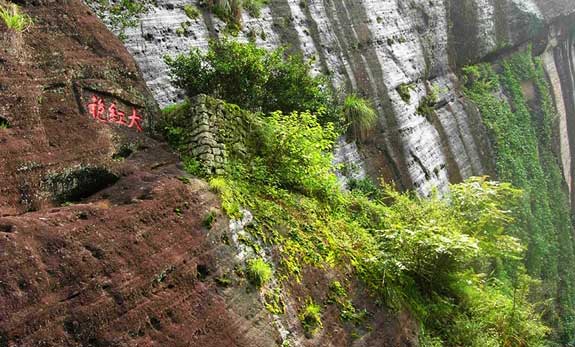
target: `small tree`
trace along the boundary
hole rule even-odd
[[[324,78],[311,75],[311,62],[298,55],[290,56],[281,48],[271,51],[258,47],[252,43],[241,43],[224,39],[210,42],[208,51],[204,53],[197,49],[192,49],[189,54],[166,58],[174,84],[183,89],[192,97],[198,94],[207,94],[238,105],[245,109],[267,113],[278,111],[289,113],[293,111],[308,111],[315,113],[322,109],[330,109],[332,104],[331,93]],[[333,116],[336,112],[324,113],[325,117]],[[321,119],[323,124],[328,119]]]

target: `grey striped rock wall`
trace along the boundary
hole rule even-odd
[[[478,112],[462,96],[456,74],[457,68],[469,63],[490,60],[531,42],[539,53],[547,52],[550,29],[562,18],[571,15],[574,10],[569,0],[337,0],[270,0],[258,19],[243,13],[243,24],[238,39],[246,41],[251,37],[259,45],[270,48],[285,45],[315,60],[315,70],[329,74],[335,87],[364,94],[372,99],[380,115],[379,127],[354,156],[364,159],[367,174],[396,182],[402,188],[414,188],[422,194],[428,194],[435,188],[445,192],[448,182],[456,182],[473,175],[493,174],[493,160],[489,142]],[[125,43],[136,59],[159,104],[165,106],[181,99],[181,93],[171,86],[163,56],[186,52],[191,47],[206,47],[209,39],[221,35],[225,30],[225,24],[206,9],[202,9],[197,0],[157,0],[155,8],[141,18],[138,28],[127,30]],[[432,91],[439,92],[433,117],[424,117],[417,112],[418,107]],[[192,4],[203,10],[201,16],[195,19],[188,18],[183,10],[185,4]],[[401,97],[400,86],[409,86],[409,98]],[[186,30],[182,35],[182,22]],[[556,45],[568,45],[562,41]]]

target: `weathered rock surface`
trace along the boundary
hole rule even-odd
[[[258,19],[243,13],[243,29],[239,36],[240,40],[255,39],[259,45],[270,47],[285,45],[316,59],[316,69],[329,73],[335,86],[341,86],[371,96],[381,116],[379,128],[360,149],[369,175],[393,180],[405,188],[414,188],[424,195],[434,187],[444,190],[448,181],[456,182],[472,175],[494,174],[490,145],[477,112],[462,97],[458,88],[459,82],[452,72],[463,65],[491,58],[532,41],[541,53],[546,49],[549,31],[557,22],[573,13],[573,6],[569,0],[455,0],[451,1],[341,0],[271,0]],[[163,55],[184,53],[190,47],[206,47],[209,39],[223,33],[225,25],[204,8],[201,17],[193,20],[186,17],[183,7],[188,1],[174,0],[159,0],[149,13],[142,17],[139,28],[127,31],[126,45],[141,67],[145,78],[162,107],[179,99],[182,95],[170,85]],[[434,89],[439,95],[435,108],[436,117],[423,117],[417,113],[417,107]],[[403,100],[397,91],[401,85],[410,85],[410,100]],[[176,32],[184,22],[190,22],[185,35]],[[202,9],[197,1],[192,1],[198,8]]]
[[[327,307],[322,332],[314,339],[306,339],[296,314],[308,296],[324,301],[331,278],[345,274],[308,271],[302,283],[290,285],[284,293],[290,315],[273,318],[262,304],[262,295],[247,283],[241,274],[243,264],[237,256],[238,249],[230,242],[228,220],[219,213],[219,202],[203,182],[185,177],[166,145],[149,137],[158,110],[133,60],[122,45],[79,0],[21,2],[24,11],[33,17],[35,25],[20,36],[0,24],[0,152],[0,347],[77,346],[246,346],[280,346],[286,337],[297,346],[413,346],[418,328],[409,315],[399,315],[378,307],[358,288],[358,306],[367,308],[373,317],[358,340],[354,340],[353,329],[340,321],[338,309]],[[216,221],[209,229],[202,221],[209,211],[215,211]],[[288,335],[280,327],[289,327]]]

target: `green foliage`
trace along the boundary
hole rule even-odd
[[[281,297],[281,290],[275,287],[273,291],[269,291],[264,295],[265,299],[265,306],[268,311],[273,314],[278,315],[285,313],[285,304]]]
[[[340,311],[340,317],[343,321],[347,321],[352,322],[358,324],[362,322],[367,314],[367,310],[357,310],[349,298],[346,290],[342,284],[338,281],[335,281],[330,284],[329,288],[328,299],[328,303],[335,304],[339,307]]]
[[[188,17],[189,18],[194,20],[198,18],[201,14],[197,7],[194,6],[190,4],[185,4],[187,5],[184,5],[183,9],[185,13]]]
[[[206,5],[214,14],[217,17],[223,21],[227,24],[227,30],[232,33],[237,33],[241,28],[241,24],[242,4],[242,0],[205,0],[201,3]]]
[[[247,277],[253,285],[259,288],[261,287],[271,280],[273,272],[271,267],[264,259],[259,258],[249,260],[247,266],[246,271]]]
[[[548,329],[540,320],[542,303],[532,301],[529,293],[541,291],[542,286],[525,272],[522,260],[525,250],[517,238],[515,217],[523,207],[525,196],[508,184],[488,181],[484,178],[475,178],[451,187],[450,196],[422,198],[409,193],[399,193],[391,187],[359,184],[349,192],[340,191],[333,172],[331,153],[336,138],[333,125],[326,123],[323,127],[312,112],[273,113],[269,116],[255,115],[250,124],[254,138],[248,145],[252,147],[247,156],[231,156],[224,175],[210,180],[210,188],[221,195],[223,210],[232,218],[241,218],[240,206],[250,210],[255,222],[245,228],[251,237],[239,240],[257,251],[262,246],[277,249],[277,263],[273,273],[279,281],[300,281],[305,267],[327,269],[344,264],[352,269],[368,288],[388,305],[398,309],[409,309],[425,329],[422,340],[429,345],[460,346],[545,346]],[[359,324],[366,315],[365,311],[356,309],[341,284],[332,283],[328,302],[338,305],[341,319]],[[300,313],[301,322],[310,336],[321,327],[321,308],[310,300]],[[185,137],[176,123],[171,124],[173,144],[183,143],[178,137]],[[262,277],[253,274],[248,263],[248,278],[255,283],[266,282],[252,279]],[[265,301],[275,313],[274,298],[269,296]],[[271,267],[259,258],[268,270],[272,277]]]
[[[188,156],[184,156],[182,159],[183,167],[184,165],[184,170],[191,175],[196,176],[203,176],[205,173],[200,162],[194,158]]]
[[[259,18],[261,14],[261,10],[264,5],[268,3],[268,0],[243,0],[243,6],[246,11],[253,17],[255,18]]]
[[[371,199],[375,199],[375,198],[379,197],[381,191],[379,187],[369,178],[362,179],[352,179],[348,180],[347,187],[350,191],[355,192],[359,192],[359,194],[363,195]]]
[[[117,32],[120,39],[123,39],[125,35],[125,30],[128,28],[136,27],[138,23],[138,17],[143,14],[147,13],[151,5],[154,4],[155,0],[119,0],[115,1],[111,0],[86,0],[86,2],[97,14],[101,19],[107,21],[112,27],[113,31]]]
[[[221,199],[222,206],[224,211],[228,216],[237,218],[241,218],[240,206],[238,202],[234,196],[234,192],[225,179],[220,177],[218,178],[212,178],[209,182],[210,189],[215,193],[219,194]]]
[[[211,229],[217,217],[217,211],[212,209],[205,215],[202,222],[203,226],[207,228],[207,229]]]
[[[520,193],[508,184],[501,184],[477,178],[451,188],[452,192],[448,200],[437,197],[419,198],[408,193],[400,194],[387,185],[370,199],[357,190],[347,194],[334,190],[327,199],[285,183],[286,177],[266,168],[268,161],[279,159],[264,157],[249,160],[249,164],[234,162],[226,179],[229,199],[249,208],[258,224],[249,231],[265,244],[275,245],[281,252],[278,278],[299,278],[304,266],[329,267],[344,263],[352,265],[359,276],[373,291],[380,294],[387,304],[399,308],[409,308],[428,330],[431,338],[448,346],[458,346],[457,341],[466,341],[462,345],[479,346],[487,338],[498,343],[528,337],[530,341],[543,341],[547,330],[541,323],[532,303],[526,300],[521,305],[505,311],[496,305],[479,308],[480,304],[496,294],[511,303],[522,266],[520,261],[524,248],[508,232],[521,197]],[[366,311],[357,310],[345,294],[340,285],[332,284],[329,300],[339,306],[341,319],[360,323]],[[272,136],[278,128],[287,133],[298,131],[297,127],[273,126],[267,141],[278,141],[276,149],[269,153],[280,153],[282,136]],[[308,179],[309,168],[305,170],[306,162],[296,162],[295,169],[290,172],[290,181]],[[493,276],[501,271],[504,262],[508,280],[495,284]],[[468,292],[483,294],[485,298],[464,304]],[[292,160],[282,161],[273,167],[279,170],[292,164]],[[291,146],[311,146],[305,142],[295,141]],[[509,325],[504,332],[497,329],[502,322]],[[471,322],[482,322],[471,329],[464,328]],[[516,315],[523,317],[521,321],[509,320]],[[329,161],[321,161],[326,168],[332,167]],[[319,174],[316,185],[325,180]],[[442,317],[441,324],[435,324],[436,317]],[[501,309],[501,315],[493,314]]]
[[[18,32],[22,32],[25,31],[33,25],[33,20],[29,15],[21,13],[20,7],[18,5],[10,3],[4,6],[0,2],[0,18],[5,24],[8,28]]]
[[[312,336],[314,334],[323,327],[321,319],[321,307],[310,299],[308,299],[306,305],[300,313],[299,318],[303,328],[308,336]]]
[[[574,243],[570,217],[569,199],[564,189],[564,183],[558,161],[552,150],[552,125],[556,116],[541,62],[531,57],[531,52],[527,50],[502,61],[500,73],[495,73],[488,64],[464,68],[467,96],[477,104],[483,116],[484,123],[490,131],[495,144],[497,156],[497,172],[500,179],[506,180],[523,189],[524,195],[518,207],[518,223],[512,227],[512,233],[522,239],[528,246],[525,261],[528,274],[542,280],[542,284],[532,297],[536,300],[547,303],[543,306],[545,320],[554,328],[551,338],[555,341],[567,345],[575,339],[575,274]],[[521,83],[535,86],[537,100],[535,109],[530,107],[523,94]],[[508,98],[503,100],[497,96],[502,90]]]
[[[228,287],[232,285],[232,279],[225,274],[224,275],[214,278],[214,280],[216,283],[218,285],[222,287]]]
[[[413,83],[407,84],[404,83],[397,87],[397,91],[404,102],[409,103],[411,99],[411,90],[413,89],[414,85]]]
[[[346,121],[349,125],[352,136],[357,140],[361,140],[365,139],[369,131],[376,126],[378,118],[377,112],[374,110],[369,101],[353,94],[347,96],[342,107],[342,111]]]
[[[256,161],[266,165],[260,166],[257,179],[269,182],[281,187],[287,188],[318,196],[326,197],[337,191],[337,183],[331,167],[332,156],[331,151],[336,135],[333,126],[328,123],[325,128],[319,124],[316,117],[310,113],[304,112],[299,113],[295,112],[285,115],[278,111],[266,118],[260,130],[260,143],[259,152],[262,158]]]
[[[330,284],[329,288],[328,301],[331,303],[335,303],[339,301],[340,299],[348,297],[347,296],[347,292],[344,286],[338,281],[334,281]]]
[[[10,128],[10,122],[9,124],[8,120],[4,119],[5,118],[0,117],[0,129],[6,129]]]
[[[332,107],[331,95],[323,77],[311,77],[311,62],[305,60],[299,55],[286,56],[284,48],[271,51],[258,47],[252,43],[241,43],[223,39],[211,41],[206,54],[198,49],[192,49],[189,54],[166,58],[174,84],[187,92],[188,96],[207,94],[238,105],[245,109],[267,113],[279,110],[285,113],[308,110],[314,112]],[[323,112],[324,118],[335,115]]]
[[[425,117],[429,120],[435,113],[435,106],[438,101],[438,90],[435,88],[431,88],[427,95],[423,97],[417,109],[418,114]]]

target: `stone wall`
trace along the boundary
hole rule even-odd
[[[181,126],[184,141],[179,143],[180,150],[188,153],[191,157],[200,162],[203,170],[209,174],[222,174],[227,159],[231,156],[244,156],[248,153],[246,144],[249,140],[250,128],[254,120],[252,113],[245,111],[234,105],[203,95],[199,95],[188,101],[166,114],[164,120],[164,126],[171,127]]]

